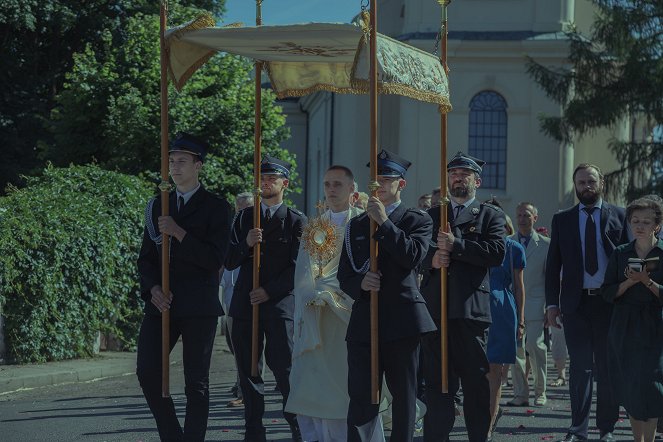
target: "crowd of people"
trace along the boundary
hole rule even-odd
[[[462,407],[469,442],[491,442],[501,415],[502,388],[509,367],[514,389],[507,406],[529,406],[547,404],[547,354],[550,348],[558,376],[550,384],[570,387],[571,419],[564,442],[587,441],[591,401],[596,398],[596,422],[602,441],[611,441],[621,406],[628,412],[635,442],[653,442],[659,417],[663,417],[663,333],[661,292],[663,241],[659,241],[663,212],[660,198],[649,196],[632,201],[625,209],[605,202],[603,172],[593,164],[578,164],[572,178],[579,204],[553,215],[550,232],[535,227],[540,214],[532,201],[517,204],[515,226],[496,200],[477,201],[484,161],[459,152],[448,164],[448,195],[438,189],[420,198],[416,209],[400,201],[411,162],[385,149],[378,154],[376,196],[360,195],[351,169],[338,165],[328,168],[323,179],[325,202],[313,220],[283,202],[290,176],[290,163],[266,155],[261,162],[261,204],[254,208],[252,192],[237,195],[234,219],[228,202],[207,192],[197,179],[205,161],[206,143],[185,133],[174,141],[170,150],[170,174],[177,188],[170,195],[170,216],[162,216],[158,197],[150,201],[146,209],[146,225],[138,264],[145,310],[138,343],[137,376],[163,441],[203,441],[209,412],[209,368],[218,315],[226,314],[226,334],[238,372],[236,398],[228,406],[244,406],[245,441],[266,441],[263,371],[266,365],[272,371],[283,400],[283,414],[295,441],[385,441],[385,426],[391,426],[391,442],[411,441],[423,416],[423,439],[427,442],[447,442]],[[161,396],[161,313],[168,309],[171,315],[170,346],[182,338],[186,404],[184,427],[178,421],[172,399]],[[378,397],[371,396],[371,293],[377,294]],[[164,234],[170,239],[170,292],[161,288],[161,257]],[[442,391],[441,327],[446,327],[448,388]],[[258,333],[258,371],[253,370],[252,342],[255,327]],[[370,267],[371,238],[378,244],[377,267]],[[442,317],[442,281],[446,282],[446,317]],[[254,276],[254,253],[260,254],[259,274]],[[260,217],[260,228],[254,227],[254,213]],[[258,323],[252,311],[258,306]],[[567,348],[570,364],[566,375]]]

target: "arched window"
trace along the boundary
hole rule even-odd
[[[499,94],[493,91],[482,91],[475,95],[470,102],[469,127],[469,138],[468,153],[487,162],[482,171],[482,187],[493,189],[506,189],[507,129],[507,115],[506,111],[507,105],[506,100]]]

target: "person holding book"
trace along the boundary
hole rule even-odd
[[[610,258],[601,292],[605,300],[614,304],[608,335],[608,354],[610,381],[619,404],[625,408],[629,416],[635,442],[654,442],[658,417],[663,416],[663,300],[661,296],[663,279],[663,267],[661,263],[663,255],[663,241],[657,237],[661,227],[663,209],[660,203],[651,199],[643,198],[631,202],[626,209],[626,216],[635,240],[616,249]]]

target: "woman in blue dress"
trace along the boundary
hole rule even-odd
[[[488,331],[487,356],[490,366],[489,379],[491,395],[490,399],[491,425],[487,440],[492,440],[492,434],[501,415],[499,404],[501,398],[502,372],[503,366],[516,363],[516,355],[517,341],[522,338],[524,330],[524,304],[525,296],[523,276],[523,270],[525,266],[525,250],[521,244],[509,238],[505,238],[506,254],[501,266],[490,269],[491,324]],[[514,231],[511,219],[507,215],[507,236],[513,235]],[[488,203],[499,206],[494,199]]]

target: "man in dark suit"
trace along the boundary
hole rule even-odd
[[[451,201],[447,206],[447,215],[450,222],[440,230],[440,207],[433,207],[428,211],[434,223],[433,232],[429,239],[431,246],[422,267],[423,275],[422,290],[430,313],[439,328],[441,314],[440,307],[440,267],[447,267],[449,375],[449,393],[441,393],[441,346],[439,329],[422,338],[427,412],[424,421],[424,441],[447,442],[455,420],[454,394],[458,392],[460,379],[463,387],[463,405],[469,442],[483,442],[487,440],[491,418],[488,374],[489,366],[486,354],[487,331],[491,321],[490,304],[489,268],[501,265],[505,254],[505,216],[499,208],[476,201],[476,190],[481,184],[482,161],[459,152],[448,164],[448,184]]]
[[[240,268],[231,303],[229,315],[233,318],[231,337],[239,372],[240,384],[243,394],[245,409],[245,441],[266,441],[266,432],[262,422],[264,411],[264,386],[262,377],[251,377],[252,325],[252,305],[259,305],[259,352],[262,352],[263,342],[266,338],[265,359],[274,376],[285,406],[290,388],[289,379],[293,346],[294,284],[294,274],[303,226],[307,219],[302,213],[283,204],[284,193],[289,184],[290,164],[266,155],[261,164],[261,229],[253,228],[253,210],[258,207],[249,207],[239,212],[233,223],[228,256],[225,263],[228,270]],[[261,250],[259,288],[253,289],[253,250],[256,243],[261,243]],[[295,414],[284,412],[284,417],[289,424],[295,441],[301,440]]]
[[[371,403],[370,326],[370,290],[378,290],[379,382],[381,386],[383,374],[393,398],[393,419],[391,441],[412,441],[415,422],[419,341],[421,334],[435,329],[417,285],[417,268],[426,254],[432,223],[426,212],[407,208],[401,203],[400,194],[406,183],[404,176],[411,162],[383,149],[378,156],[378,196],[370,197],[366,213],[353,218],[348,225],[337,276],[341,289],[355,300],[346,336],[348,355],[348,389],[350,400],[347,421],[349,442],[371,440],[379,407]],[[369,271],[370,252],[369,248],[370,234],[378,243],[378,272]],[[370,231],[370,219],[374,219],[378,226],[375,232]]]
[[[569,386],[571,402],[572,422],[564,441],[571,442],[587,440],[595,366],[597,381],[597,413],[596,420],[602,441],[614,441],[613,430],[618,418],[619,406],[612,393],[608,377],[607,336],[612,310],[611,304],[604,301],[599,292],[609,257],[618,245],[628,242],[625,209],[608,204],[602,200],[604,185],[603,175],[598,167],[590,164],[579,164],[573,174],[574,187],[580,204],[554,215],[552,222],[551,240],[547,257],[546,284],[547,326],[559,328],[558,317],[562,317],[571,365]]]
[[[187,134],[180,134],[172,144],[169,156],[170,173],[177,190],[170,193],[170,216],[161,216],[161,203],[158,197],[150,200],[146,209],[146,223],[138,263],[140,277],[141,297],[145,302],[144,315],[138,340],[137,375],[145,397],[156,421],[161,441],[203,441],[206,433],[209,408],[209,369],[218,316],[223,314],[218,295],[219,273],[226,254],[231,218],[231,209],[228,203],[206,191],[197,180],[202,167],[207,147],[205,143]],[[161,397],[162,368],[161,363],[161,312],[170,309],[170,341],[171,351],[181,335],[183,346],[183,360],[187,403],[184,431],[178,421],[172,399]],[[170,293],[164,293],[161,286],[161,244],[164,234],[170,235]]]

